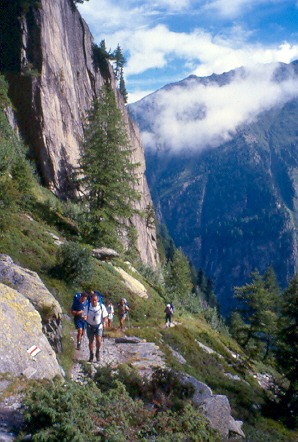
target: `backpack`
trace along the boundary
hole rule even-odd
[[[77,308],[79,301],[80,303],[80,298],[82,293],[80,292],[76,292],[76,293],[73,298],[73,302],[71,308],[72,311],[76,305]]]

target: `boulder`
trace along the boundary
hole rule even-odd
[[[238,421],[234,420],[231,416],[229,428],[229,436],[230,436],[234,438],[239,438],[237,439],[245,438],[245,435],[242,429],[243,422],[242,421]]]
[[[29,378],[41,379],[46,378],[50,379],[57,375],[61,375],[61,371],[54,351],[48,341],[42,330],[42,321],[40,315],[28,299],[17,291],[1,283],[0,284],[0,323],[1,321],[0,336],[1,343],[0,352],[0,373],[9,373],[13,376],[18,376],[23,375]]]
[[[183,383],[190,383],[194,386],[195,390],[192,400],[193,405],[201,410],[205,415],[209,421],[211,427],[219,432],[224,440],[231,438],[235,439],[235,435],[239,439],[246,438],[241,428],[243,422],[239,421],[235,421],[231,414],[231,409],[228,398],[223,395],[214,395],[210,387],[191,376],[181,372],[180,377],[180,381]]]
[[[136,295],[142,298],[148,299],[148,294],[146,289],[142,283],[119,267],[114,267],[114,268],[121,276],[124,281],[124,283],[129,290]]]
[[[212,395],[212,390],[205,384],[199,381],[195,378],[191,376],[184,373],[180,375],[180,379],[183,384],[189,383],[193,385],[195,389],[195,392],[193,396],[192,401],[194,406],[199,407],[205,399],[211,397]]]
[[[110,248],[103,247],[101,248],[93,249],[92,252],[92,256],[99,260],[111,260],[119,257],[119,253],[116,251]]]
[[[231,414],[231,408],[227,397],[223,395],[212,395],[212,396],[205,398],[200,407],[206,416],[210,423],[211,427],[220,432],[223,437],[227,439],[229,437],[229,433]]]
[[[10,286],[23,295],[30,301],[40,314],[42,318],[42,322],[43,330],[56,352],[60,352],[62,347],[61,345],[62,327],[61,319],[62,315],[62,310],[60,305],[58,302],[45,286],[37,273],[24,268],[14,263],[10,256],[2,254],[0,254],[0,282]]]

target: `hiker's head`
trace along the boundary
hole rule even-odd
[[[81,293],[80,298],[80,302],[85,302],[88,297],[88,294],[86,292],[82,292],[84,293]]]
[[[127,299],[123,298],[121,300],[121,304],[125,304],[126,300]]]
[[[91,300],[91,302],[92,306],[96,306],[98,302],[98,295],[94,294],[93,293]]]

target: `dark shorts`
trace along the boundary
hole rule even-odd
[[[75,317],[74,320],[74,322],[76,329],[83,329],[83,331],[86,327],[86,321],[81,317]]]
[[[126,319],[127,315],[127,313],[122,313],[118,314],[118,316],[119,320],[123,318]]]
[[[88,338],[90,338],[96,336],[102,336],[103,334],[103,328],[99,328],[99,326],[94,326],[87,323],[87,334]]]

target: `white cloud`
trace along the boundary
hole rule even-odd
[[[134,103],[138,101],[143,98],[143,97],[148,95],[154,92],[154,90],[147,90],[143,89],[141,90],[136,90],[133,92],[128,93],[128,103]]]
[[[236,72],[232,82],[221,87],[216,83],[211,83],[206,86],[199,84],[195,81],[189,82],[187,88],[178,86],[169,90],[161,90],[155,96],[155,105],[145,116],[151,120],[152,128],[152,133],[147,132],[142,134],[142,138],[145,145],[150,148],[157,148],[164,145],[174,150],[189,149],[201,150],[207,147],[214,147],[230,139],[240,124],[253,122],[262,111],[269,109],[275,105],[284,103],[298,94],[298,79],[288,79],[280,83],[273,82],[272,77],[274,66],[270,65],[263,65],[242,71]]]
[[[125,71],[127,76],[134,74],[140,74],[150,69],[159,69],[165,67],[171,58],[175,57],[179,59],[179,63],[192,68],[191,73],[201,76],[211,75],[213,73],[221,73],[243,65],[274,62],[278,61],[289,63],[298,57],[298,44],[294,45],[285,42],[277,46],[268,47],[260,44],[248,44],[245,39],[246,35],[238,27],[231,38],[220,36],[213,36],[201,29],[197,29],[190,33],[179,33],[170,31],[165,25],[159,25],[150,29],[140,29],[133,32],[122,31],[113,35],[112,39],[114,46],[120,41],[124,41],[124,48],[128,53],[128,60]]]
[[[219,74],[241,66],[258,63],[266,63],[279,61],[288,63],[298,58],[298,44],[285,41],[271,46],[266,43],[251,43],[250,38],[256,30],[245,30],[238,24],[229,21],[229,28],[213,27],[211,31],[203,28],[205,23],[201,16],[205,7],[216,11],[221,15],[231,16],[244,13],[245,10],[267,3],[268,5],[281,2],[282,0],[155,0],[150,1],[130,0],[91,0],[79,6],[98,44],[104,38],[108,49],[115,49],[119,43],[127,59],[127,63],[125,67],[125,76],[129,91],[133,91],[136,86],[130,80],[130,76],[142,78],[142,74],[150,71],[153,78],[162,75],[164,80],[163,84],[179,80],[191,74],[206,76],[215,73]],[[177,14],[177,23],[180,19],[180,12],[191,14],[196,14],[202,27],[195,29],[185,28],[185,32],[175,32],[169,28],[166,19],[166,15]],[[143,90],[151,89],[144,78]],[[175,77],[169,68],[175,64]],[[159,81],[155,90],[163,83]],[[181,15],[181,24],[183,19]]]

